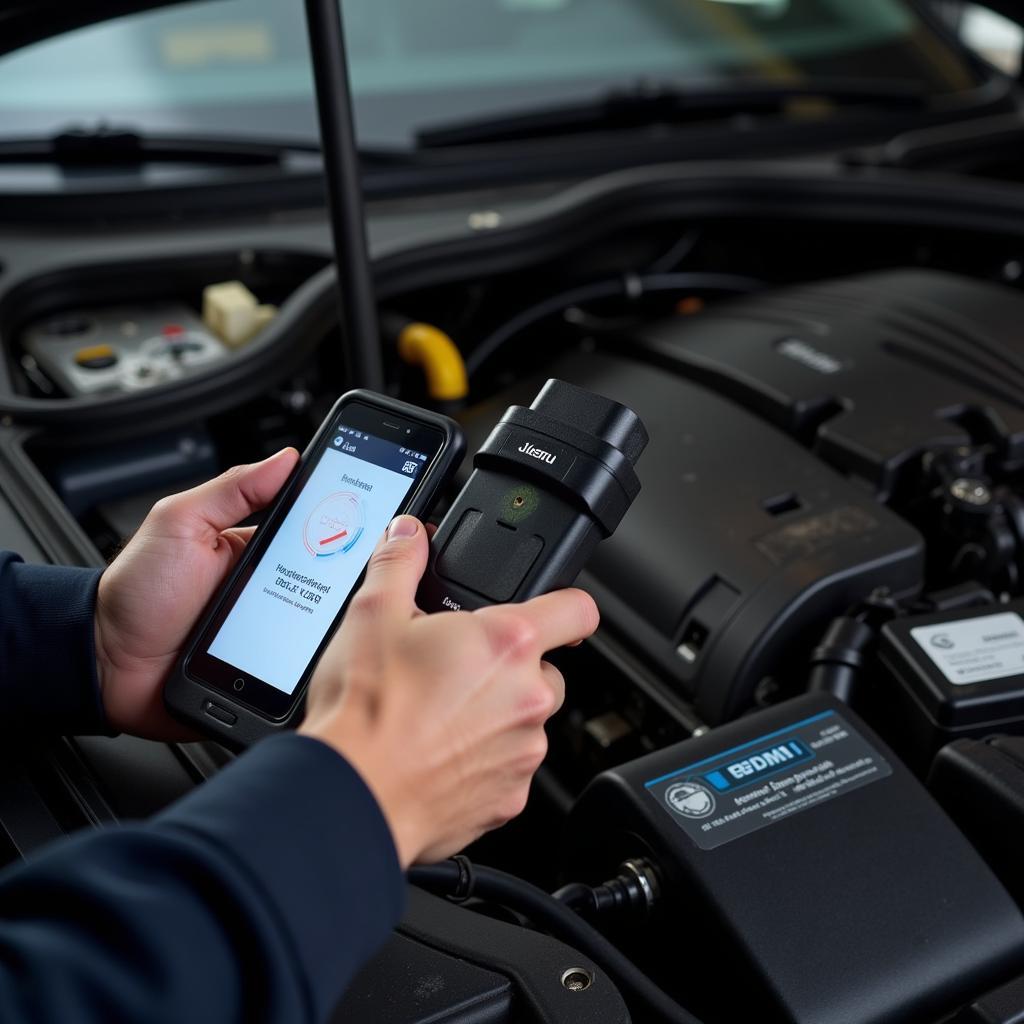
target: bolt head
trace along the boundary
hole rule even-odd
[[[568,991],[575,992],[582,992],[589,988],[593,982],[594,978],[590,971],[585,968],[579,967],[573,967],[564,971],[561,978],[562,984]]]
[[[991,491],[987,485],[979,480],[967,478],[961,478],[954,481],[950,487],[950,493],[953,498],[966,504],[977,507],[988,505],[992,499]]]

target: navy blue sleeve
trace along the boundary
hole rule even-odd
[[[100,570],[25,564],[11,552],[0,552],[0,721],[6,731],[43,730],[57,734],[103,733],[108,730],[101,703],[96,669],[94,611]]]
[[[88,1024],[135,1020],[150,1023],[324,1022],[353,975],[387,938],[403,911],[404,883],[390,832],[375,799],[357,773],[330,748],[313,739],[292,735],[265,740],[213,779],[148,824],[105,830],[59,843],[29,863],[0,875],[0,1020]]]

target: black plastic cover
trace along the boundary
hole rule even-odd
[[[930,447],[969,445],[978,433],[995,443],[1008,460],[1024,459],[1024,296],[1010,288],[934,271],[913,269],[871,274],[770,291],[718,305],[699,315],[668,320],[637,332],[634,340],[658,359],[699,380],[706,381],[789,432],[813,440],[817,451],[837,468],[869,480],[882,496],[896,488],[901,469]],[[965,413],[974,417],[968,428]]]
[[[410,886],[406,912],[392,940],[353,981],[331,1021],[335,1024],[629,1024],[631,1018],[620,994],[608,975],[589,959],[553,937],[466,909]],[[584,971],[590,979],[589,986],[575,991],[563,985],[563,975],[572,968]]]
[[[1018,977],[979,998],[969,1006],[964,1008],[953,1020],[950,1024],[1024,1024],[1024,977]]]
[[[1024,905],[1024,737],[992,736],[985,740],[961,739],[947,745],[935,757],[928,783],[932,792],[975,847],[983,856],[1020,905]]]
[[[880,661],[901,691],[902,703],[911,716],[906,722],[925,744],[929,758],[941,744],[961,737],[980,737],[995,732],[1014,732],[1024,730],[1024,617],[1024,598],[1007,603],[964,610],[898,618],[883,627],[879,651]]]
[[[556,375],[636,410],[651,437],[637,471],[644,486],[613,537],[597,547],[580,582],[598,598],[604,624],[696,701],[700,714],[712,724],[731,718],[750,704],[761,678],[790,662],[794,651],[810,652],[830,620],[882,585],[898,596],[916,593],[922,583],[923,541],[914,529],[785,434],[713,391],[625,357],[575,352],[556,363]],[[481,442],[507,404],[530,396],[541,381],[528,378],[477,409],[463,421],[472,442]]]
[[[511,1024],[513,988],[507,977],[479,967],[396,933],[389,942],[353,980],[331,1018],[332,1024]]]
[[[660,868],[665,896],[661,922],[639,954],[647,970],[675,991],[691,1011],[714,1007],[717,1019],[795,1022],[799,1024],[890,1024],[937,1019],[1019,972],[1024,959],[1024,918],[984,862],[920,783],[847,706],[825,695],[802,696],[599,775],[583,794],[569,819],[569,871],[587,883],[606,876],[622,856],[649,856]]]

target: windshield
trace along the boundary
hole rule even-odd
[[[808,79],[916,84],[931,94],[969,89],[977,81],[963,57],[901,0],[573,0],[344,0],[361,143],[368,147],[407,147],[418,131],[436,125],[591,99],[614,89],[648,83],[717,89],[741,82],[795,84]],[[0,58],[0,136],[50,134],[73,125],[107,124],[151,131],[313,141],[318,137],[302,0],[207,0],[125,17],[57,37]]]

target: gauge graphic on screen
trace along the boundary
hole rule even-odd
[[[350,492],[338,492],[324,499],[314,508],[305,521],[303,532],[304,546],[315,557],[328,557],[349,552],[357,544],[364,530],[364,510],[361,498]]]

